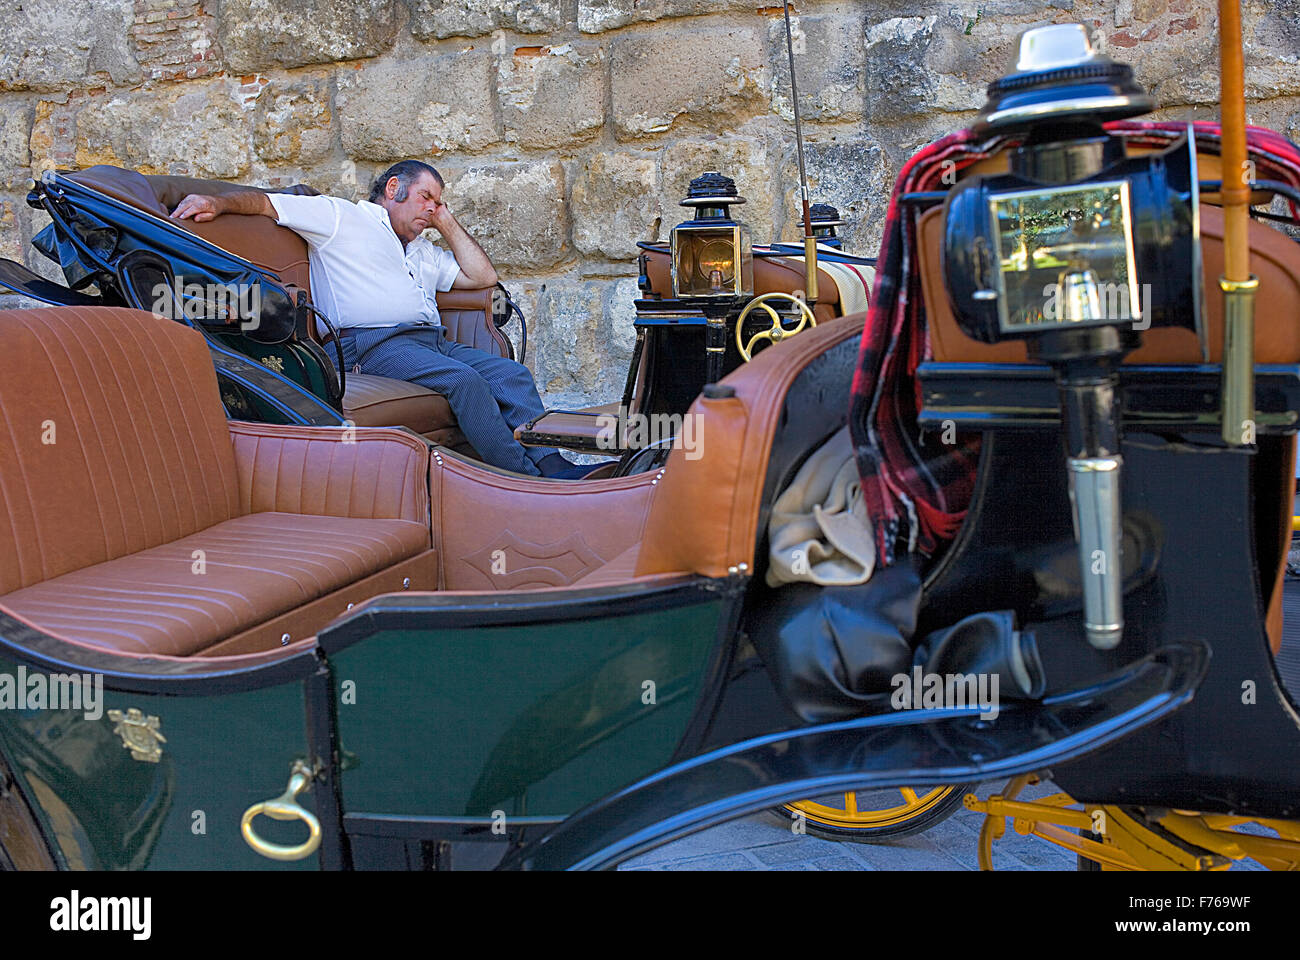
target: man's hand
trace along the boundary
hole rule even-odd
[[[210,221],[225,211],[219,201],[220,197],[190,194],[183,198],[171,215],[172,218],[179,219],[193,218],[197,222],[205,222]]]
[[[266,195],[258,190],[242,190],[218,195],[186,195],[170,216],[175,219],[193,218],[197,222],[207,222],[222,214],[263,215],[278,219],[275,209]]]
[[[438,202],[430,220],[430,225],[445,236],[451,230],[459,225],[445,203]]]

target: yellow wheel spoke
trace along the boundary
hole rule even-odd
[[[787,809],[801,813],[809,820],[826,825],[844,828],[875,828],[900,824],[923,814],[939,804],[952,793],[955,787],[940,787],[922,791],[909,787],[902,787],[897,789],[903,800],[902,804],[892,804],[886,797],[888,791],[848,792],[842,794],[843,809],[812,799],[787,804]]]

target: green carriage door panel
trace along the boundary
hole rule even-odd
[[[692,717],[727,603],[715,596],[638,613],[553,623],[379,632],[330,656],[338,699],[344,813],[422,816],[491,816],[498,810],[510,815],[562,816],[667,764]]]
[[[241,815],[248,807],[284,792],[293,759],[307,756],[304,695],[302,680],[254,690],[213,696],[169,696],[104,690],[98,717],[78,709],[9,709],[0,711],[0,743],[15,774],[21,777],[49,836],[55,837],[68,867],[90,869],[316,869],[317,857],[286,865],[261,857],[249,848],[240,834]],[[156,716],[160,755],[156,761],[138,759],[123,741],[111,712],[126,714],[133,708],[147,718]],[[306,840],[307,828],[298,823],[279,823],[260,816],[255,826],[269,841],[292,845]],[[0,656],[0,674],[19,676],[19,665]],[[313,793],[304,793],[298,801],[315,814]],[[23,666],[22,676],[46,675],[34,667]]]

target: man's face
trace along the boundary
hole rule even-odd
[[[441,203],[442,187],[430,174],[423,172],[410,186],[405,200],[397,201],[394,197],[398,186],[395,177],[386,184],[384,206],[388,211],[392,227],[403,243],[408,243],[432,225],[435,212]]]

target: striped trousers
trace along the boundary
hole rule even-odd
[[[545,410],[530,371],[523,364],[446,339],[442,326],[402,325],[393,327],[353,328],[351,334],[342,337],[343,359],[349,372],[357,369],[358,359],[361,373],[408,381],[442,394],[447,400],[467,440],[488,464],[531,476],[541,475],[536,463],[556,449],[524,447],[513,438],[514,427],[542,416]]]

